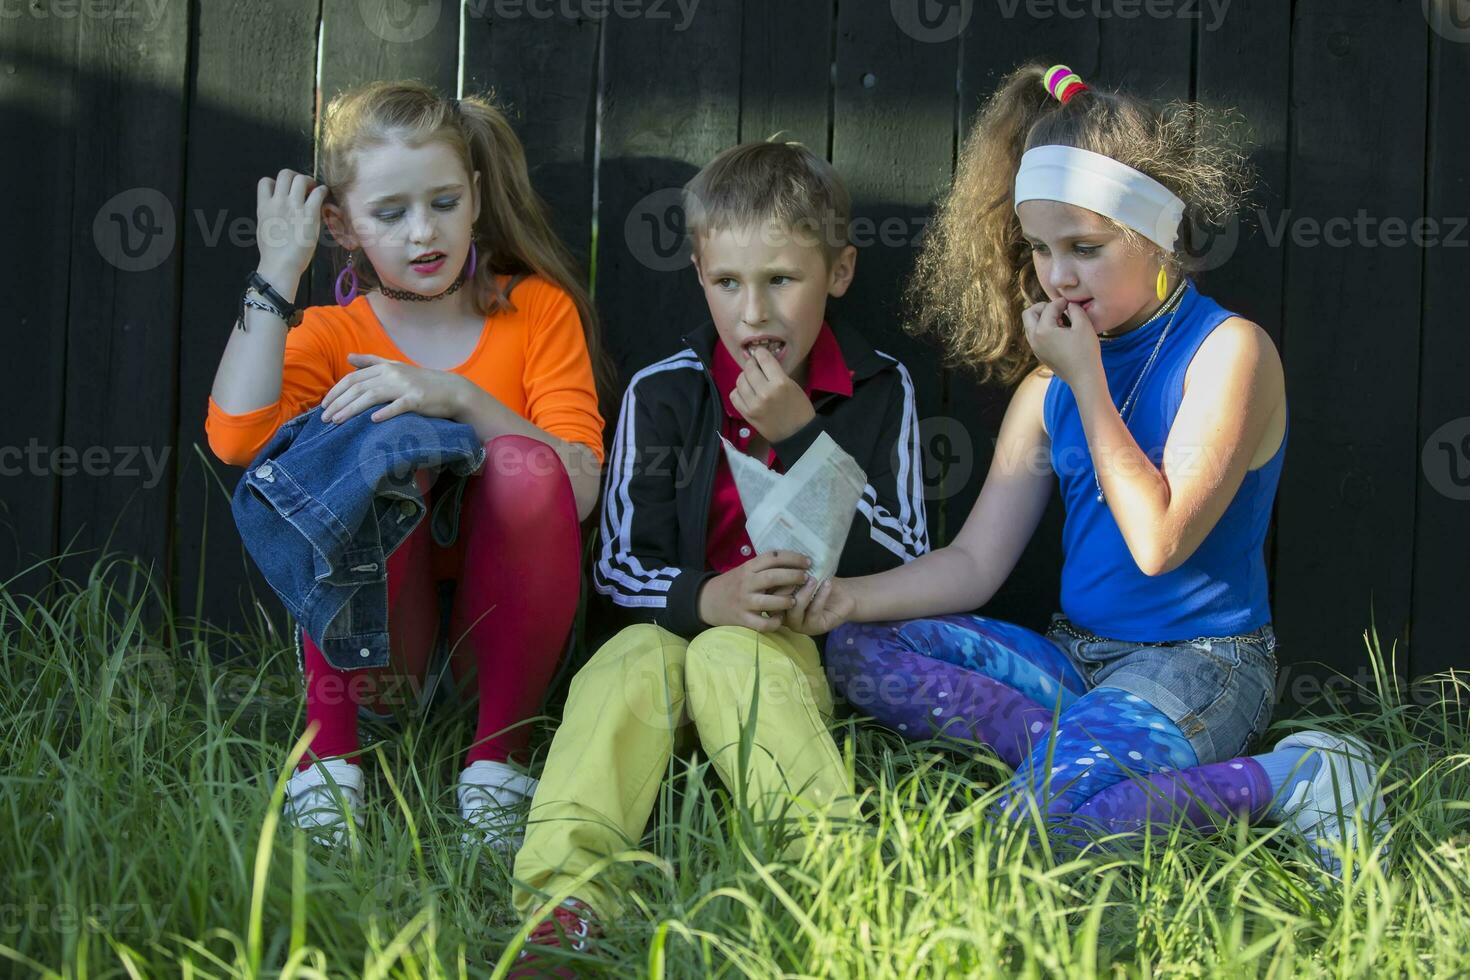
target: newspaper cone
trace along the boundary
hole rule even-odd
[[[836,573],[841,553],[866,482],[864,470],[824,431],[786,474],[779,474],[742,452],[722,436],[721,440],[747,518],[745,527],[757,554],[779,549],[796,551],[812,559],[811,576],[823,581]]]

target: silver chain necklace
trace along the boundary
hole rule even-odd
[[[1168,312],[1169,319],[1144,366],[1119,411],[1126,429],[1132,403],[1144,377],[1148,372],[1168,333],[1182,304],[1178,302],[1185,288],[1187,281],[1182,279],[1174,292],[1155,315],[1135,329],[1141,329]],[[1096,499],[1099,503],[1104,502],[1105,496],[1094,464],[1094,479],[1097,490]]]

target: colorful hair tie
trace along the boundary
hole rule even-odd
[[[1079,92],[1089,89],[1087,85],[1066,65],[1059,64],[1051,67],[1046,71],[1043,77],[1043,84],[1051,95],[1064,105]]]

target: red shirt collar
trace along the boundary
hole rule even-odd
[[[809,399],[816,390],[852,397],[852,373],[847,366],[834,333],[828,323],[824,321],[807,359],[807,381],[802,387]],[[731,405],[730,396],[741,374],[741,367],[729,353],[721,339],[716,336],[712,373],[726,413],[730,418],[741,418],[740,413]]]

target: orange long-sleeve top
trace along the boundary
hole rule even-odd
[[[475,351],[451,372],[468,378],[513,411],[557,438],[586,445],[602,463],[604,418],[600,415],[591,363],[576,306],[565,290],[537,276],[530,276],[515,285],[510,299],[514,308],[488,316]],[[417,364],[396,346],[375,315],[364,294],[345,306],[314,306],[304,309],[301,323],[286,334],[281,395],[277,403],[239,414],[227,413],[210,396],[205,429],[210,448],[223,463],[248,466],[282,423],[317,405],[336,382],[356,369],[347,360],[348,353],[362,353]]]

